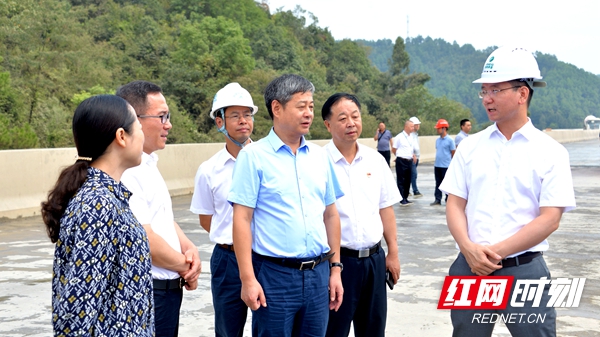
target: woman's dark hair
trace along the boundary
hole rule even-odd
[[[108,147],[114,141],[117,129],[122,128],[130,135],[133,123],[137,119],[128,108],[128,104],[123,98],[113,95],[101,95],[91,97],[83,101],[76,109],[73,117],[72,128],[74,139],[78,154],[78,160],[73,164],[62,170],[54,188],[49,192],[47,201],[43,202],[41,212],[43,220],[47,228],[47,233],[53,243],[58,240],[61,219],[69,201],[83,184],[87,177],[87,170],[91,162],[102,156]],[[90,160],[79,159],[82,157],[92,158]]]

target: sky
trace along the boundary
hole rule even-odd
[[[272,13],[282,6],[284,10],[293,10],[298,5],[318,18],[318,26],[323,28],[327,27],[337,41],[345,38],[370,40],[387,39],[394,41],[399,35],[403,38],[421,36],[442,39],[450,43],[456,42],[460,45],[469,44],[480,50],[493,46],[517,46],[555,56],[561,61],[572,64],[589,72],[600,75],[600,0],[576,0],[562,1],[540,0],[517,1],[505,0],[480,1],[470,0],[362,0],[262,0],[268,4]]]

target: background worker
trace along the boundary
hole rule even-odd
[[[391,154],[390,150],[391,148],[393,136],[391,131],[387,130],[385,124],[382,122],[380,122],[376,133],[373,140],[377,141],[377,150],[385,159],[388,164],[388,168],[390,166],[390,162]]]
[[[417,168],[419,163],[420,155],[420,146],[418,136],[418,130],[419,132],[421,122],[415,115],[408,120],[413,121],[414,129],[411,135],[413,139],[413,149],[415,157],[413,159],[412,171],[411,176],[411,182],[413,193],[414,198],[420,198],[423,196],[419,191],[417,184],[417,176],[418,178]]]
[[[437,132],[440,137],[436,139],[436,155],[434,165],[434,171],[436,184],[434,194],[436,200],[429,205],[433,206],[441,205],[442,193],[439,188],[445,176],[447,170],[455,151],[455,145],[453,140],[448,134],[449,123],[444,119],[439,119],[435,126]],[[448,197],[446,193],[445,202]]]
[[[330,311],[326,337],[347,337],[353,324],[355,337],[385,337],[387,311],[386,270],[390,271],[395,285],[400,275],[400,265],[398,253],[396,222],[393,205],[402,199],[393,182],[393,176],[384,159],[372,149],[357,143],[362,130],[362,123],[359,100],[352,94],[338,93],[331,96],[323,105],[322,116],[325,124],[333,139],[324,147],[333,163],[334,169],[342,189],[348,192],[336,201],[341,221],[341,259],[344,269],[341,275],[344,288],[344,300],[338,311]],[[387,258],[381,244],[381,237],[385,238],[388,249]]]
[[[416,158],[414,151],[413,139],[411,134],[414,130],[414,122],[407,120],[404,126],[404,130],[394,138],[392,149],[396,156],[396,169],[397,185],[401,195],[402,199],[399,206],[408,206],[413,203],[407,200],[408,197],[412,174],[412,165]]]
[[[468,137],[471,130],[471,122],[467,119],[462,119],[460,122],[460,126],[461,130],[456,136],[454,141],[455,143],[455,147],[458,147],[459,143],[465,138]]]
[[[234,166],[238,154],[243,147],[251,142],[250,136],[253,130],[253,117],[259,109],[254,104],[250,93],[237,83],[230,83],[218,91],[214,98],[210,116],[214,120],[218,131],[224,134],[225,147],[199,166],[195,179],[195,187],[190,209],[193,213],[198,214],[201,227],[210,233],[210,240],[216,244],[211,255],[211,287],[215,317],[215,336],[242,337],[246,321],[248,308],[240,297],[241,289],[241,283],[237,261],[235,256],[232,236],[233,208],[227,200]]]
[[[440,188],[450,195],[446,209],[448,227],[460,251],[449,271],[450,276],[514,276],[516,280],[538,280],[552,277],[541,253],[548,249],[547,237],[557,229],[563,213],[576,207],[568,153],[564,147],[547,135],[534,127],[527,115],[534,87],[545,87],[534,55],[523,48],[510,48],[502,47],[492,53],[484,65],[481,77],[473,82],[482,84],[479,94],[490,120],[495,123],[482,131],[463,140]],[[505,324],[512,336],[556,336],[556,310],[548,305],[550,284],[544,287],[539,306],[533,307],[530,301],[520,308],[508,304],[505,310],[491,311],[504,316],[512,314],[528,317],[533,314],[545,319],[525,322],[515,322],[507,320]],[[451,310],[453,336],[491,336],[495,323],[472,323],[473,313],[486,314],[486,310]]]

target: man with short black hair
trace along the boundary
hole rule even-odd
[[[550,279],[550,273],[542,255],[549,247],[546,239],[557,229],[563,213],[576,207],[568,153],[565,148],[546,134],[535,128],[528,117],[528,107],[535,87],[545,87],[534,54],[522,48],[501,47],[491,54],[484,65],[481,78],[473,82],[481,84],[479,95],[490,119],[494,124],[482,131],[463,140],[452,161],[440,189],[449,194],[446,210],[448,227],[460,251],[449,271],[450,276],[514,276],[514,281]],[[512,336],[556,336],[556,310],[548,306],[550,284],[545,284],[538,307],[533,307],[528,300],[522,308],[508,304],[505,310],[451,310],[453,336],[492,336],[494,322],[473,323],[473,314],[531,317],[535,315],[543,320],[507,320],[505,324]],[[510,299],[516,288],[511,288]]]
[[[372,149],[362,145],[357,141],[362,131],[362,121],[359,102],[355,95],[344,93],[337,93],[328,98],[322,109],[322,118],[333,139],[325,147],[342,188],[347,193],[336,201],[341,221],[341,261],[344,267],[342,278],[345,299],[337,312],[330,311],[326,337],[347,337],[353,324],[355,337],[385,337],[387,310],[386,271],[390,272],[394,285],[400,276],[400,264],[398,254],[396,223],[393,205],[401,200],[400,195],[394,184],[392,174],[384,159]],[[388,250],[387,257],[381,245],[382,236],[385,240]]]
[[[119,88],[116,94],[129,102],[135,110],[142,127],[145,139],[143,147],[142,162],[139,166],[128,169],[123,173],[121,181],[132,193],[129,203],[132,211],[146,231],[149,241],[152,260],[152,268],[156,337],[172,337],[178,335],[179,315],[184,285],[187,290],[195,290],[201,266],[197,248],[186,236],[174,219],[170,195],[166,184],[157,167],[158,156],[154,152],[165,148],[168,133],[171,128],[169,108],[159,86],[148,81],[133,81]]]
[[[465,138],[468,137],[471,130],[471,123],[469,119],[462,119],[460,122],[460,126],[461,130],[457,135],[455,138],[454,143],[455,141],[455,147],[458,147],[459,143]]]

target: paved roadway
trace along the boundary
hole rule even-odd
[[[456,254],[453,241],[446,227],[444,207],[430,207],[429,203],[433,200],[434,177],[432,165],[421,165],[419,169],[419,185],[424,198],[414,200],[414,205],[395,209],[396,213],[402,270],[400,282],[388,295],[389,310],[387,328],[387,336],[451,336],[451,325],[448,311],[436,309],[444,277]],[[550,238],[550,249],[545,256],[553,277],[587,277],[579,308],[558,308],[558,336],[600,336],[600,230],[597,219],[600,208],[600,143],[594,140],[565,145],[570,152],[577,203],[577,209],[564,215],[560,227]],[[53,246],[47,238],[40,217],[13,220],[0,219],[0,336],[48,336],[52,334],[50,325],[51,277]],[[185,292],[179,336],[214,336],[208,262],[213,247],[204,231],[200,227],[196,216],[188,211],[190,196],[173,198],[176,220],[197,245],[201,255],[203,271],[197,291]],[[504,324],[497,324],[493,336],[510,336]],[[247,323],[245,336],[250,336]]]

